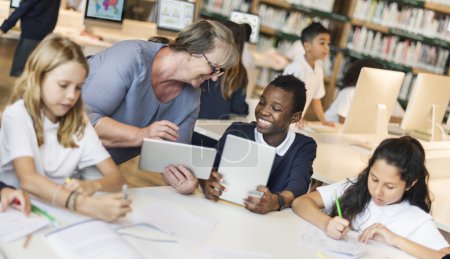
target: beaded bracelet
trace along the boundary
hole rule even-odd
[[[79,194],[78,192],[75,192],[71,197],[69,201],[69,202],[68,206],[69,210],[74,211],[72,212],[76,211],[76,206],[77,198]]]
[[[69,208],[69,204],[70,200],[75,193],[76,193],[75,191],[71,191],[71,192],[67,198],[65,202],[65,208]]]

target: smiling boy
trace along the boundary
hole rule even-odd
[[[245,207],[253,212],[264,214],[270,211],[279,210],[290,206],[294,199],[308,191],[312,173],[312,163],[316,156],[316,142],[311,138],[289,130],[289,125],[300,120],[306,99],[306,90],[303,82],[291,75],[282,75],[273,80],[265,89],[255,109],[256,122],[248,123],[233,123],[226,131],[217,144],[218,156],[214,167],[218,168],[221,154],[228,134],[239,136],[259,143],[276,147],[276,156],[271,171],[267,186],[260,186],[256,189],[265,194],[260,198],[249,196],[245,202]],[[221,176],[214,170],[203,188],[205,195],[208,199],[217,200],[224,189],[220,182]]]

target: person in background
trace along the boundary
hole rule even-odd
[[[300,120],[306,100],[306,93],[304,83],[292,75],[281,75],[274,79],[265,89],[255,109],[256,122],[248,123],[233,123],[219,140],[217,147],[218,153],[214,167],[218,169],[227,134],[231,134],[251,140],[261,144],[269,145],[276,148],[276,154],[267,185],[257,187],[257,191],[261,191],[265,194],[260,198],[248,196],[245,202],[245,207],[252,212],[263,214],[289,207],[295,198],[307,192],[309,187],[313,170],[312,165],[316,155],[317,146],[315,141],[309,137],[289,130],[289,125]],[[207,199],[218,200],[225,188],[221,183],[220,172],[213,170],[210,177],[203,185],[203,191]]]
[[[417,252],[403,240],[406,239],[431,249],[444,251],[449,249],[449,245],[439,232],[430,214],[431,201],[427,184],[429,175],[425,165],[425,152],[419,141],[409,136],[386,139],[377,147],[369,161],[368,165],[356,179],[344,181],[320,187],[315,191],[304,195],[296,199],[293,203],[293,210],[298,215],[324,231],[328,237],[336,239],[343,239],[351,228],[359,233],[359,241],[367,243],[370,239],[385,242],[413,255]]]
[[[125,181],[118,168],[102,145],[87,117],[83,110],[83,105],[80,96],[82,87],[88,71],[88,66],[80,47],[71,41],[56,35],[49,35],[38,46],[27,61],[24,72],[18,79],[8,105],[4,109],[1,115],[0,142],[0,179],[6,184],[21,188],[31,194],[56,206],[68,208],[72,211],[109,221],[114,221],[125,216],[131,210],[130,201],[125,199],[120,191]],[[78,170],[95,165],[103,177],[97,180],[87,181],[72,180],[67,186],[64,181]],[[93,196],[96,191],[107,192],[118,192],[113,194]]]
[[[215,81],[238,61],[238,55],[231,31],[223,25],[217,22],[203,20],[192,24],[183,29],[174,40],[167,45],[150,41],[131,40],[120,42],[105,50],[94,55],[88,60],[90,71],[82,91],[83,98],[87,105],[90,120],[103,143],[116,163],[120,164],[140,154],[143,138],[150,138],[189,143],[199,111],[201,90],[200,85],[208,79]],[[184,166],[178,166],[179,171],[170,165],[163,175],[166,182],[182,193],[189,192],[198,185],[196,179]]]
[[[15,52],[10,73],[11,76],[17,77],[21,75],[28,57],[40,42],[43,39],[54,30],[58,17],[60,4],[61,0],[21,0],[19,6],[3,23],[0,27],[0,36],[9,31],[17,22],[20,18],[21,32],[20,39]]]
[[[322,60],[326,58],[329,53],[330,47],[330,33],[322,24],[313,22],[303,30],[301,34],[301,39],[305,52],[305,54],[298,59],[285,67],[283,74],[292,74],[305,82],[307,93],[307,99],[305,107],[308,108],[311,102],[314,111],[323,125],[334,126],[334,123],[326,120],[321,100],[325,96],[324,75]],[[302,126],[303,122],[298,125]]]
[[[360,59],[352,62],[347,69],[344,75],[342,80],[343,88],[339,90],[339,91],[335,99],[325,113],[327,121],[337,122],[344,123],[350,108],[356,88],[356,85],[361,71],[363,67],[376,68],[380,69],[384,69],[384,66],[380,63],[374,60],[368,59]],[[404,115],[404,111],[398,102],[396,102],[391,118],[391,122],[399,122]]]
[[[247,72],[242,63],[242,53],[245,42],[249,36],[245,25],[238,24],[231,21],[222,21],[221,23],[231,30],[233,34],[234,42],[238,50],[239,54],[237,63],[227,70],[221,78],[215,82],[211,80],[204,81],[201,87],[202,91],[201,96],[200,109],[198,119],[229,119],[231,115],[248,115],[248,105],[245,101],[246,95],[246,90],[248,82]]]
[[[1,200],[0,212],[4,211],[7,209],[8,205],[12,205],[15,208],[22,211],[23,212],[28,216],[31,210],[31,206],[30,199],[28,193],[23,191],[24,190],[17,190],[12,187],[7,185],[0,181],[0,202]],[[18,204],[15,203],[16,199],[18,202]]]

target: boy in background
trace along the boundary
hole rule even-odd
[[[312,23],[302,31],[301,38],[305,52],[305,54],[295,61],[287,66],[286,67],[283,74],[292,74],[304,82],[307,90],[307,98],[304,111],[306,111],[311,102],[315,113],[323,125],[334,126],[334,123],[326,120],[322,104],[320,99],[325,96],[324,73],[322,65],[322,61],[329,53],[331,36],[329,31],[320,23]]]

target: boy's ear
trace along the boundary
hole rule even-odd
[[[300,120],[302,116],[302,112],[300,111],[301,112],[297,112],[293,114],[292,118],[291,123],[295,123],[299,121]]]
[[[306,52],[310,51],[311,47],[311,42],[305,42],[304,41],[303,46],[305,50],[305,52]]]

